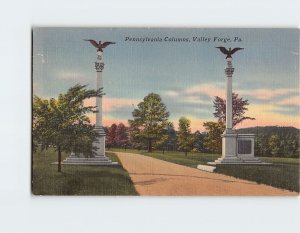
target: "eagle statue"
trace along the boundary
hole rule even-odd
[[[107,41],[108,42],[101,43],[101,42],[100,40],[98,44],[95,40],[87,39],[85,39],[85,41],[89,41],[96,49],[97,47],[97,52],[99,51],[103,52],[103,49],[107,47],[107,46],[111,44],[115,44],[115,42],[111,42]]]
[[[228,58],[232,58],[231,55],[232,55],[239,50],[241,50],[245,48],[240,48],[238,47],[233,49],[229,48],[228,50],[224,47],[215,47],[219,49],[220,49],[221,52],[226,55],[226,59]]]

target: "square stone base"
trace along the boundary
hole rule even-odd
[[[224,134],[221,135],[222,139],[222,157],[218,159],[213,162],[208,162],[209,165],[228,164],[271,164],[263,162],[254,156],[254,143],[255,135],[253,134],[238,134],[231,130],[226,129],[224,133]]]

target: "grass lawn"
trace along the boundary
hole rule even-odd
[[[267,162],[272,162],[272,165],[219,165],[215,170],[215,172],[235,177],[269,185],[280,188],[287,189],[293,191],[299,192],[299,158],[290,158],[268,157],[261,157],[260,159]],[[130,153],[137,153],[178,164],[196,168],[198,164],[207,164],[208,161],[213,161],[221,156],[216,154],[196,153],[188,153],[188,156],[186,157],[183,152],[165,152],[164,155],[161,151],[157,151],[150,153],[144,150],[127,150],[126,152]],[[125,151],[120,149],[112,149],[115,151],[125,152]]]
[[[167,151],[166,150],[164,154],[160,151],[154,151],[150,153],[145,150],[128,150],[124,151],[123,149],[113,149],[110,151],[117,151],[131,153],[135,153],[153,157],[159,159],[187,166],[196,168],[198,164],[207,164],[207,162],[213,161],[217,159],[217,158],[221,156],[216,154],[196,153],[190,152],[187,157],[186,157],[183,152]]]
[[[62,173],[57,172],[57,165],[50,164],[57,161],[57,154],[53,149],[49,149],[42,152],[39,151],[33,154],[32,190],[33,194],[38,195],[138,195],[126,170],[124,170],[118,158],[112,153],[106,153],[113,161],[118,161],[120,165],[116,166],[99,166],[67,165],[62,165]],[[62,153],[62,160],[69,155]]]

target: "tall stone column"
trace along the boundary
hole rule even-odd
[[[237,160],[237,135],[232,128],[233,128],[232,119],[232,78],[234,70],[233,66],[232,65],[232,59],[231,57],[226,59],[227,63],[227,67],[225,68],[226,82],[226,128],[222,136],[222,159],[228,161],[226,160],[230,160],[228,162],[232,160]]]
[[[233,129],[233,114],[232,91],[232,78],[234,71],[232,64],[232,59],[231,55],[237,51],[244,48],[237,48],[233,49],[229,48],[229,50],[223,47],[217,47],[226,57],[227,67],[225,68],[226,82],[226,126],[225,130],[221,136],[222,138],[222,157],[212,162],[207,163],[212,165],[223,164],[267,164],[254,157],[254,142],[255,134],[240,134],[236,133]]]
[[[78,156],[73,153],[62,162],[62,164],[67,165],[91,165],[95,166],[96,165],[100,166],[105,165],[117,165],[119,162],[113,162],[110,158],[105,156],[105,138],[106,136],[102,120],[102,115],[103,111],[102,106],[102,97],[96,97],[96,111],[97,109],[96,115],[95,130],[99,136],[95,142],[93,142],[93,147],[98,148],[94,150],[96,155],[82,155],[84,154]],[[93,46],[97,48],[97,58],[95,62],[96,78],[96,86],[97,90],[104,87],[103,86],[102,72],[104,68],[103,55],[102,48],[105,48],[109,44],[114,44],[114,42],[106,42],[102,44],[99,40],[99,44],[93,40],[89,40],[93,45]]]
[[[98,140],[94,142],[93,146],[97,147],[96,152],[96,156],[105,156],[105,135],[106,137],[105,131],[103,126],[102,117],[103,112],[102,105],[102,97],[96,97],[96,104],[97,108],[96,117],[96,121],[95,130],[97,130],[99,134],[99,136]],[[96,88],[98,89],[103,88],[103,85],[102,72],[104,68],[103,56],[103,52],[99,51],[97,51],[97,59],[95,63],[96,75],[97,73]]]
[[[231,57],[227,58],[226,57],[227,67],[225,68],[226,84],[226,94],[225,92],[226,100],[226,126],[225,130],[221,136],[222,138],[222,157],[218,159],[213,162],[209,162],[208,164],[231,164],[242,163],[241,159],[237,157],[237,140],[238,136],[233,129],[232,118],[232,109],[233,111],[232,102],[232,78],[234,71],[234,69],[232,65],[232,58]]]
[[[233,128],[232,121],[232,77],[234,70],[234,69],[232,66],[232,58],[227,58],[227,67],[225,68],[226,80],[226,131],[224,131],[229,133],[232,132],[232,126]]]

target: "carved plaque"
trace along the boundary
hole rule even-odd
[[[238,140],[238,154],[251,154],[251,149],[252,147],[251,142],[252,144],[251,140]]]

